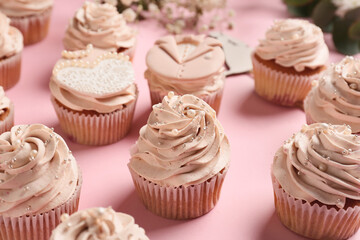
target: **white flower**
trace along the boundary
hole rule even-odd
[[[150,3],[148,7],[149,11],[154,14],[157,14],[159,11],[159,9],[157,5],[153,3]]]
[[[335,13],[337,16],[344,17],[347,12],[358,7],[360,7],[360,0],[332,0],[332,2],[337,8],[336,12]]]
[[[225,6],[226,2],[226,0],[195,0],[196,2],[197,7],[198,7],[204,11],[210,11],[216,8],[223,8]]]
[[[125,9],[122,13],[122,16],[123,14],[125,20],[128,22],[133,22],[136,18],[137,15],[136,14],[133,9],[129,8]]]
[[[123,5],[128,6],[132,4],[133,0],[121,0],[121,2]]]

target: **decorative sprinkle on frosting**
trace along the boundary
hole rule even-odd
[[[22,125],[14,126],[11,131],[0,134],[0,215],[12,217],[35,214],[46,212],[66,202],[74,193],[79,175],[77,165],[64,140],[50,128],[40,124],[35,124],[31,125]]]
[[[331,205],[335,205],[340,208],[344,207],[347,199],[360,200],[360,142],[357,136],[352,134],[350,126],[344,125],[334,125],[322,123],[317,123],[310,125],[304,125],[301,130],[288,140],[284,144],[275,155],[272,171],[275,177],[285,191],[295,198],[305,200],[311,203],[316,200],[324,204]]]
[[[322,66],[326,65],[329,57],[329,51],[325,43],[321,29],[315,25],[305,20],[295,19],[286,19],[284,20],[275,20],[273,25],[266,33],[265,39],[260,40],[260,44],[255,51],[259,57],[265,60],[275,60],[276,63],[284,67],[293,67],[296,71],[300,72],[304,71],[306,67],[311,69],[315,69]]]
[[[165,186],[187,186],[203,182],[217,174],[223,169],[228,167],[230,159],[230,147],[221,125],[217,119],[215,111],[207,104],[202,100],[192,95],[176,96],[173,92],[169,92],[168,96],[165,96],[162,102],[153,106],[153,110],[149,117],[147,124],[140,131],[140,136],[137,142],[131,151],[131,159],[128,165],[131,170],[141,176],[155,183]]]
[[[305,112],[316,122],[328,122],[334,124],[342,124],[344,123],[350,125],[354,133],[360,132],[360,60],[353,57],[345,57],[340,63],[331,65],[325,72],[322,78],[320,79],[318,84],[314,87],[305,100],[304,104]]]
[[[61,218],[62,222],[53,232],[50,240],[123,240],[127,239],[136,240],[148,240],[148,237],[145,235],[145,231],[136,224],[131,216],[123,213],[118,213],[110,208],[92,208],[86,210],[80,211],[70,216],[68,214],[64,214]]]
[[[86,47],[86,50],[79,50],[71,51],[63,50],[61,54],[63,58],[68,59],[74,59],[87,57],[91,52],[93,50],[93,46],[92,44],[88,44]]]

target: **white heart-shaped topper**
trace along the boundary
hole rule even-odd
[[[99,59],[92,67],[77,66],[81,64],[79,64],[72,62],[72,64],[67,64],[55,72],[56,73],[54,80],[65,89],[90,97],[103,98],[115,96],[130,86],[134,81],[134,73],[131,62],[122,58],[107,58],[103,59]]]

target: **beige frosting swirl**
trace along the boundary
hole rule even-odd
[[[10,109],[11,102],[9,98],[5,96],[5,93],[2,86],[0,86],[0,120],[2,115],[3,114],[8,110]]]
[[[140,136],[137,142],[133,147],[131,151],[131,158],[128,165],[130,169],[137,174],[155,183],[165,186],[187,186],[204,182],[218,173],[223,169],[228,167],[230,159],[230,149],[227,137],[224,134],[223,129],[216,117],[216,113],[210,106],[200,99],[192,95],[174,96],[170,91],[169,96],[165,96],[162,102],[153,106],[153,110],[149,117],[147,124],[140,129]]]
[[[50,240],[148,240],[149,238],[145,235],[145,231],[134,222],[134,218],[129,215],[122,213],[118,213],[110,208],[92,208],[75,213],[69,217],[67,214],[62,216],[63,221],[52,233]]]
[[[292,67],[299,72],[304,71],[306,67],[311,69],[315,69],[322,66],[326,65],[329,57],[329,51],[324,41],[323,33],[320,28],[305,20],[293,19],[287,19],[283,20],[276,20],[273,25],[266,33],[265,39],[260,40],[260,43],[255,51],[259,57],[265,60],[273,60],[278,64],[284,67]]]
[[[73,194],[75,190],[79,176],[78,169],[76,162],[63,139],[51,129],[41,124],[35,124],[31,125],[22,125],[14,126],[11,130],[0,135],[0,215],[7,217],[16,217],[24,215],[38,214],[46,212],[66,202]]]
[[[335,205],[340,208],[343,208],[347,199],[360,200],[360,141],[356,135],[352,135],[350,127],[343,125],[331,125],[323,123],[317,123],[310,125],[304,125],[303,128],[284,144],[276,154],[272,169],[273,174],[285,191],[293,197],[311,202],[317,200],[324,204],[331,205]]]
[[[39,14],[45,11],[51,7],[53,6],[53,0],[0,0],[0,10],[8,16],[13,17],[20,17],[32,15]]]
[[[119,14],[116,8],[110,4],[103,4],[91,2],[85,2],[81,9],[78,10],[67,28],[63,42],[65,49],[72,50],[85,49],[87,44],[91,43],[96,47],[113,51],[117,51],[122,48],[130,48],[135,45],[136,35],[136,31],[127,25],[123,15]]]
[[[9,57],[18,53],[23,50],[23,37],[20,31],[14,27],[10,27],[10,19],[6,17],[7,16],[0,12],[0,58]]]
[[[306,114],[307,114],[316,122],[325,122],[335,124],[346,124],[350,125],[354,133],[360,132],[360,59],[356,59],[352,57],[345,57],[340,63],[333,65],[325,72],[323,76],[311,91],[305,100],[304,106]]]
[[[88,50],[76,51],[72,52],[66,51],[63,58],[57,62],[54,68],[53,74],[49,85],[52,95],[59,103],[73,110],[78,111],[88,110],[100,113],[108,113],[122,109],[135,101],[137,97],[137,88],[134,82],[134,73],[131,62],[124,55],[115,53],[109,54],[104,50],[88,48]],[[61,76],[69,81],[69,84],[64,84],[64,81],[60,81],[59,74],[61,70],[66,68],[70,70]],[[93,92],[99,89],[109,89],[114,90],[109,94]],[[103,68],[97,70],[101,63],[107,61],[111,61],[111,63],[103,66]],[[71,58],[75,56],[79,58],[69,61],[66,57]],[[89,62],[89,66],[81,65],[86,62]],[[66,66],[66,63],[70,63],[70,65]],[[91,62],[95,66],[90,66]],[[116,90],[115,86],[120,86]],[[85,92],[80,90],[87,90]],[[110,57],[105,57],[110,55]]]

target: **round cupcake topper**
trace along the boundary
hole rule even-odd
[[[127,88],[134,82],[134,73],[131,62],[128,59],[128,57],[122,54],[112,53],[107,53],[100,56],[93,62],[85,62],[81,60],[71,60],[59,63],[55,67],[53,76],[55,81],[60,84],[63,88],[72,90],[82,95],[101,98],[114,96],[115,95]]]

